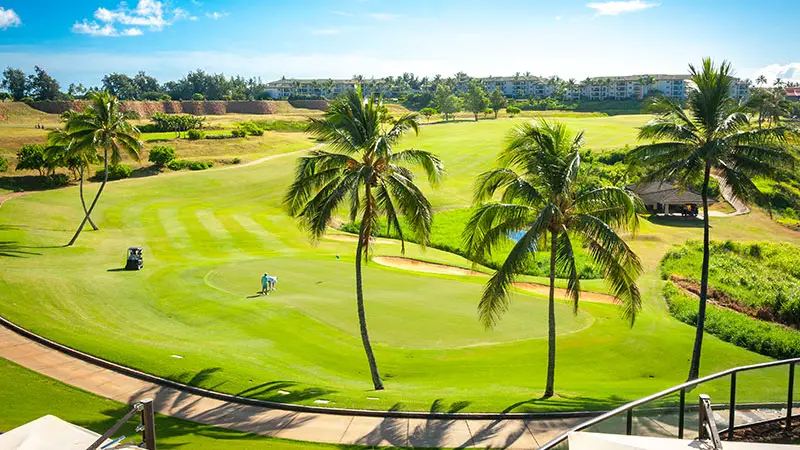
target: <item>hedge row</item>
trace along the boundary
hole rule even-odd
[[[763,355],[779,359],[784,359],[800,357],[800,332],[771,322],[762,321],[734,311],[709,304],[706,311],[705,332],[715,336],[722,340]],[[696,326],[698,313],[699,301],[684,293],[671,282],[666,282],[663,291],[669,306],[669,310],[672,316],[685,323]]]

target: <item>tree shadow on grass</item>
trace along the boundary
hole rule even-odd
[[[335,393],[336,391],[323,388],[315,388],[293,389],[298,383],[288,381],[271,381],[246,389],[235,394],[236,395],[270,401],[285,403],[295,403],[309,400],[321,397],[328,394]]]
[[[15,241],[0,241],[0,257],[21,258],[26,258],[32,256],[39,256],[42,254],[37,252],[26,250],[32,248],[38,248],[36,247],[27,247],[21,246]]]
[[[652,214],[647,218],[651,223],[659,225],[681,228],[702,228],[704,224],[702,219],[694,218],[689,218],[678,216],[663,216]]]

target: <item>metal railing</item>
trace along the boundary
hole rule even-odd
[[[567,440],[569,433],[585,430],[622,414],[626,414],[626,435],[633,435],[633,413],[634,409],[679,392],[679,409],[677,438],[683,439],[685,426],[686,392],[708,382],[730,376],[730,396],[728,406],[729,413],[728,428],[720,430],[720,434],[727,434],[727,439],[731,440],[734,434],[737,391],[737,374],[744,372],[779,366],[788,365],[788,387],[785,417],[758,422],[763,423],[781,420],[785,420],[787,429],[791,428],[793,409],[793,398],[795,371],[795,364],[800,363],[800,358],[789,359],[733,368],[684,383],[621,406],[578,425],[565,432],[541,446],[539,450],[550,450]],[[745,426],[753,425],[755,423],[749,423]]]
[[[118,443],[125,438],[125,436],[115,439],[105,445],[102,444],[111,437],[115,433],[129,420],[137,413],[141,412],[141,424],[136,427],[136,432],[142,432],[142,442],[138,447],[150,450],[156,450],[156,444],[153,399],[143,399],[133,405],[132,409],[85,450],[106,449]]]

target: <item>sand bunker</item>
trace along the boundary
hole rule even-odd
[[[489,275],[476,271],[453,266],[421,261],[409,258],[384,256],[377,256],[372,258],[372,261],[385,266],[418,272],[448,275],[489,277]],[[585,291],[581,291],[580,296],[580,301],[585,301],[597,303],[613,304],[617,303],[616,299],[610,295]],[[529,282],[516,282],[513,287],[526,291],[545,296],[549,296],[549,286],[541,284]],[[566,290],[561,288],[555,288],[555,297],[565,299],[567,298]]]

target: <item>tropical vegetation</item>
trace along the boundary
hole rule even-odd
[[[405,114],[395,119],[389,119],[381,99],[373,94],[365,100],[360,89],[355,89],[331,104],[322,119],[312,119],[307,130],[328,145],[329,150],[317,150],[299,159],[294,181],[286,193],[285,203],[291,215],[297,217],[313,238],[318,240],[326,231],[330,221],[340,206],[347,207],[351,221],[360,216],[361,222],[355,256],[357,310],[360,334],[370,369],[374,390],[382,390],[383,385],[372,348],[367,327],[362,278],[362,262],[369,259],[371,239],[374,235],[374,227],[380,217],[385,217],[390,229],[400,230],[399,215],[404,216],[424,246],[429,236],[433,213],[430,203],[415,182],[415,175],[406,165],[417,165],[424,171],[431,185],[438,183],[444,172],[443,163],[434,155],[425,151],[413,149],[395,152],[394,147],[407,131],[418,132],[417,114]],[[399,234],[400,243],[404,243],[404,236]]]
[[[638,212],[644,208],[635,195],[621,188],[605,187],[584,191],[578,189],[581,172],[581,149],[584,133],[573,134],[562,124],[541,121],[537,124],[522,124],[513,130],[507,146],[498,158],[501,167],[479,175],[475,188],[475,200],[479,205],[466,225],[464,239],[468,252],[474,259],[483,260],[513,233],[524,230],[505,260],[488,282],[478,307],[480,320],[487,328],[494,326],[502,314],[506,312],[512,283],[532,260],[540,245],[549,243],[548,364],[544,398],[554,396],[556,347],[555,280],[557,271],[565,274],[568,296],[576,314],[580,295],[580,281],[575,262],[575,243],[583,242],[596,266],[601,270],[613,295],[621,302],[623,314],[632,324],[641,306],[641,296],[635,281],[642,271],[640,260],[615,230],[635,230],[638,226]],[[500,201],[490,201],[499,193]]]
[[[702,177],[703,239],[703,256],[699,294],[700,300],[695,341],[688,379],[696,379],[699,373],[708,290],[710,239],[708,192],[712,171],[729,186],[733,196],[744,201],[750,201],[764,196],[752,179],[757,177],[769,179],[793,166],[794,158],[785,146],[788,130],[782,127],[753,129],[747,114],[730,93],[734,82],[730,63],[724,61],[718,66],[707,57],[699,68],[690,64],[689,68],[693,87],[689,95],[686,109],[665,97],[656,98],[653,105],[658,116],[640,129],[639,140],[651,141],[634,149],[631,154],[631,160],[647,170],[650,179],[671,180],[685,187],[694,179]]]

